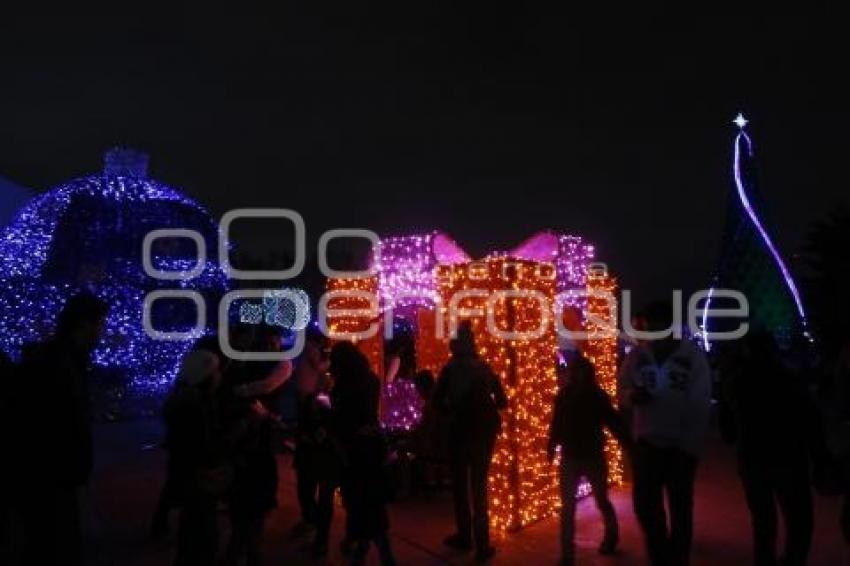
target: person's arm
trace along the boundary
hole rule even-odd
[[[449,374],[448,367],[444,366],[441,370],[437,379],[434,391],[432,395],[432,404],[439,413],[445,413],[448,409],[447,402]]]
[[[733,374],[734,370],[730,369],[721,372],[719,384],[718,407],[718,424],[722,439],[728,444],[734,444],[737,440],[737,425],[734,404],[736,395],[735,390],[735,386],[736,380],[740,377],[737,373]]]
[[[625,358],[621,367],[617,375],[617,394],[619,409],[627,411],[631,410],[633,387],[633,373],[636,366],[637,350],[632,350]]]
[[[804,428],[804,438],[810,459],[817,472],[833,464],[833,457],[827,444],[823,416],[803,376],[788,373],[785,377],[790,381],[790,388],[797,403],[801,413],[801,418]]]
[[[626,449],[631,445],[631,437],[629,428],[625,420],[619,411],[614,407],[610,397],[604,390],[599,389],[600,400],[604,423],[616,440]]]
[[[377,376],[373,376],[373,378],[370,382],[366,392],[367,398],[366,400],[368,412],[366,416],[369,423],[377,425],[380,421],[380,404],[381,386],[379,378]]]
[[[561,438],[561,429],[560,425],[563,417],[563,395],[560,393],[556,396],[549,431],[547,449],[547,456],[550,462],[554,460],[556,448],[560,444]]]
[[[289,360],[283,360],[271,371],[269,375],[262,379],[234,387],[234,393],[241,397],[254,397],[263,396],[269,394],[287,382],[293,374],[293,363]]]
[[[634,372],[636,371],[638,352],[634,348],[625,358],[617,374],[617,392],[618,408],[619,414],[626,429],[626,438],[633,438],[632,429],[633,425],[632,420],[632,413],[633,409],[632,398],[634,391]]]
[[[687,405],[685,411],[685,416],[688,427],[687,434],[694,450],[698,449],[707,433],[709,427],[711,411],[712,391],[711,372],[707,357],[694,345],[690,356],[693,362],[691,381],[688,393]]]
[[[401,358],[397,355],[392,357],[387,365],[387,369],[385,373],[385,377],[383,383],[386,385],[393,383],[400,369],[401,363]]]
[[[508,400],[503,387],[499,379],[490,367],[487,367],[490,390],[496,408],[501,411],[508,407]]]

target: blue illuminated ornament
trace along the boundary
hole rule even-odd
[[[144,297],[153,290],[195,290],[205,298],[208,311],[214,314],[218,299],[226,290],[227,281],[217,262],[208,259],[199,275],[189,280],[169,280],[150,277],[143,268],[142,254],[145,235],[156,229],[191,229],[201,234],[207,250],[216,250],[218,225],[198,203],[176,190],[146,177],[147,156],[134,151],[117,149],[107,153],[103,173],[73,180],[35,197],[0,234],[0,347],[15,359],[24,344],[43,340],[54,332],[55,318],[67,298],[84,287],[109,302],[110,308],[104,338],[93,355],[97,379],[94,389],[105,396],[114,412],[134,412],[131,401],[164,391],[175,375],[178,361],[192,344],[188,341],[163,341],[149,337],[142,326]],[[152,245],[150,262],[159,271],[188,271],[196,264],[197,243],[187,238],[160,238]],[[156,331],[184,331],[194,326],[197,312],[193,301],[184,299],[160,299],[151,308],[151,321]],[[214,316],[207,316],[207,328],[215,327]]]

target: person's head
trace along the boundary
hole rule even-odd
[[[590,360],[582,356],[579,356],[571,362],[568,367],[568,385],[575,387],[585,387],[594,385],[596,383],[594,367]]]
[[[476,352],[474,332],[470,321],[464,321],[460,323],[455,336],[450,342],[450,350],[452,354],[457,356],[461,355],[474,355]]]
[[[328,339],[317,327],[309,326],[306,330],[304,351],[302,355],[303,357],[302,361],[306,360],[310,364],[314,367],[320,367],[326,364],[328,353]]]
[[[250,351],[254,337],[254,327],[250,325],[239,322],[231,325],[229,329],[229,339],[232,348],[237,351]]]
[[[103,333],[109,308],[106,302],[86,290],[69,298],[59,315],[57,323],[56,336],[61,339],[68,340],[77,348],[85,352],[91,352],[97,345]]]
[[[277,327],[264,325],[258,330],[256,339],[258,350],[265,352],[281,352],[283,342],[282,340],[281,329]]]
[[[646,327],[646,330],[650,332],[657,332],[667,330],[673,325],[673,310],[670,302],[658,301],[654,301],[646,306],[643,311],[641,317]]]
[[[208,350],[198,349],[190,352],[183,358],[176,382],[181,386],[213,391],[217,390],[222,380],[222,372],[219,357]]]
[[[203,336],[194,343],[192,350],[201,350],[212,353],[218,357],[220,369],[224,372],[227,368],[232,360],[226,356],[224,354],[221,348],[218,335],[213,334]]]
[[[429,399],[435,387],[435,379],[433,373],[429,370],[421,370],[415,374],[414,380],[415,388],[421,399]]]
[[[330,354],[330,371],[338,384],[348,377],[362,375],[369,372],[369,365],[368,360],[364,354],[351,342],[343,341],[334,345]]]

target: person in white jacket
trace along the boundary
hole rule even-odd
[[[636,516],[643,531],[651,565],[688,565],[692,537],[693,497],[695,474],[702,445],[709,424],[711,405],[711,377],[709,364],[703,352],[691,341],[674,339],[671,333],[668,337],[643,343],[634,348],[625,358],[618,377],[618,395],[621,409],[630,425],[634,443],[632,458],[633,468],[633,503]],[[672,328],[672,312],[669,304],[653,303],[643,313],[647,331],[656,332]],[[664,507],[665,491],[668,509]]]

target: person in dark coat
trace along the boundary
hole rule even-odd
[[[416,375],[414,379],[416,390],[421,401],[421,418],[412,432],[412,449],[414,457],[411,470],[411,493],[417,493],[421,490],[439,487],[443,476],[441,472],[445,466],[447,437],[443,426],[444,418],[434,405],[433,398],[436,381],[432,372],[428,370],[420,370]]]
[[[243,564],[256,566],[262,563],[261,552],[263,533],[267,516],[277,505],[278,474],[276,452],[276,444],[281,428],[279,417],[271,411],[279,390],[291,376],[292,366],[288,360],[255,363],[248,366],[248,373],[240,373],[237,379],[226,381],[227,388],[224,393],[225,417],[225,429],[234,442],[232,459],[233,481],[226,497],[231,525],[231,534],[224,558],[225,566]],[[263,328],[256,349],[272,352],[280,351],[279,335],[275,328]]]
[[[605,442],[604,427],[608,428],[621,443],[627,442],[628,432],[624,423],[614,408],[610,398],[596,381],[594,367],[587,358],[579,357],[570,363],[566,385],[557,394],[549,433],[548,452],[550,461],[554,460],[556,447],[560,447],[561,529],[562,564],[574,564],[574,532],[576,495],[581,477],[585,477],[590,484],[596,505],[603,517],[605,528],[604,538],[599,548],[600,554],[612,554],[616,548],[619,536],[617,517],[613,506],[608,497],[607,464],[604,451]]]
[[[351,565],[363,564],[371,543],[375,544],[379,551],[382,564],[386,566],[395,564],[388,536],[389,521],[386,506],[389,495],[385,465],[387,453],[386,443],[379,425],[378,406],[380,387],[380,380],[370,369],[366,358],[352,343],[342,342],[335,345],[330,355],[330,370],[335,382],[332,392],[333,434],[339,446],[343,464],[341,480],[341,486],[347,513],[346,535],[354,544]]]
[[[227,502],[231,527],[231,532],[224,559],[226,565],[245,564],[249,566],[261,564],[261,546],[266,517],[277,505],[278,472],[274,446],[275,434],[275,419],[262,400],[252,397],[231,400],[227,418],[230,422],[229,430],[239,430],[239,438],[233,449],[233,480],[225,498]]]
[[[174,463],[170,457],[166,440],[163,445],[167,453],[166,474],[154,512],[151,523],[151,536],[155,539],[161,539],[167,536],[170,530],[169,520],[171,512],[179,507],[180,493],[173,478],[174,474],[172,470]],[[193,346],[192,350],[202,350],[217,355],[222,374],[226,374],[231,360],[224,355],[219,344],[219,337],[215,335],[210,335],[200,338]],[[178,381],[175,385],[177,389],[184,385]]]
[[[810,471],[812,466],[818,467],[828,460],[819,417],[811,396],[802,380],[784,365],[773,336],[765,331],[754,331],[724,360],[721,423],[725,439],[736,443],[739,473],[751,516],[754,551],[754,562],[757,566],[778,564],[805,565],[811,544],[813,529],[813,506]],[[781,559],[777,562],[777,505],[783,517],[785,529],[785,546]]]
[[[456,526],[457,532],[445,539],[446,545],[459,550],[470,550],[474,539],[478,559],[486,560],[496,552],[490,543],[487,493],[488,473],[496,439],[501,428],[499,411],[507,407],[507,398],[498,379],[490,367],[477,356],[471,325],[462,324],[450,345],[452,357],[440,373],[432,402],[446,415],[450,444],[448,448],[452,482]],[[472,488],[470,503],[470,484]]]
[[[298,424],[296,428],[296,460],[297,488],[299,500],[310,519],[310,523],[300,523],[315,529],[315,534],[311,546],[311,553],[318,558],[326,555],[328,551],[328,540],[334,506],[334,495],[340,479],[340,457],[339,450],[332,435],[333,417],[330,399],[326,392],[319,390],[303,398],[299,408]],[[294,538],[305,533],[294,528],[291,534]]]
[[[218,530],[217,513],[218,503],[230,485],[233,472],[228,460],[230,453],[222,416],[222,405],[219,393],[222,377],[219,359],[215,354],[204,350],[189,352],[183,360],[175,389],[166,401],[164,411],[167,429],[167,445],[171,462],[170,473],[175,496],[181,509],[178,530],[177,550],[174,565],[179,566],[202,566],[215,564],[218,551]]]
[[[5,465],[0,470],[0,507],[0,558],[8,550],[11,542],[11,506],[9,500],[11,496],[7,491],[11,481]],[[9,446],[12,428],[14,424],[9,418],[12,410],[11,400],[8,387],[2,387],[0,391],[0,443],[5,446]],[[4,352],[0,351],[0,378],[3,384],[10,384],[16,377],[15,364]]]
[[[19,517],[25,538],[23,562],[27,564],[83,564],[78,489],[88,483],[93,467],[93,448],[89,386],[89,368],[91,355],[102,336],[109,305],[89,292],[82,292],[68,299],[59,316],[55,335],[45,342],[24,348],[19,375],[11,402],[11,422],[28,426],[10,448],[19,463],[13,469],[15,490],[13,504]],[[40,412],[50,418],[33,419],[30,413],[33,402],[38,402]]]
[[[328,365],[325,354],[326,339],[321,333],[311,329],[307,334],[303,352],[297,361],[293,377],[297,401],[297,420],[295,430],[295,452],[293,463],[296,475],[296,491],[302,519],[290,531],[290,538],[295,539],[305,536],[312,530],[317,530],[313,543],[313,551],[318,557],[327,553],[327,537],[333,512],[333,493],[336,487],[334,482],[336,466],[332,462],[332,451],[329,446],[329,417],[330,403],[327,394],[326,374]]]

